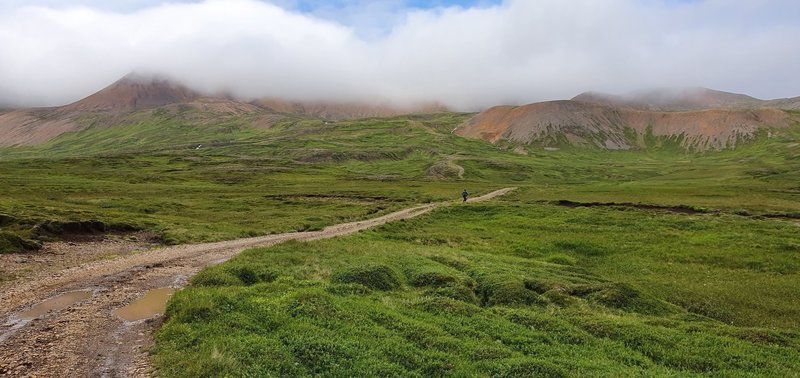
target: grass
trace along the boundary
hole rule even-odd
[[[406,127],[409,119],[400,118],[389,121],[369,120],[351,125],[340,123],[335,129],[319,121],[302,121],[279,125],[269,130],[251,130],[235,136],[239,141],[196,150],[193,143],[176,146],[168,142],[180,139],[184,124],[162,121],[98,130],[91,129],[63,136],[43,146],[0,150],[0,185],[7,189],[0,193],[0,213],[13,214],[14,220],[0,227],[24,238],[36,237],[33,227],[48,221],[70,222],[94,220],[156,231],[169,243],[178,243],[219,240],[289,231],[318,229],[326,225],[375,216],[418,203],[445,199],[460,191],[458,182],[431,180],[425,173],[425,168],[436,160],[436,153],[424,149],[424,143],[435,144],[428,128]],[[166,136],[161,144],[123,143],[118,140],[144,138],[157,129]],[[420,148],[397,148],[399,139],[420,138]],[[136,154],[120,148],[121,144],[140,149]],[[488,188],[488,183],[475,183],[476,188]],[[436,133],[436,138],[454,138]],[[448,121],[453,115],[442,115]]]
[[[728,215],[700,216],[631,209],[568,208],[531,202],[523,192],[490,204],[457,206],[439,210],[428,216],[387,225],[350,237],[305,243],[292,242],[274,247],[250,250],[224,264],[204,270],[169,303],[166,325],[157,333],[156,363],[163,376],[209,375],[444,376],[612,376],[649,375],[788,376],[800,369],[800,255],[785,248],[798,232],[790,222],[750,219]],[[761,235],[757,243],[742,243],[752,235]],[[210,286],[208,277],[227,276]],[[241,275],[268,279],[236,279]]]
[[[23,238],[36,238],[30,231],[38,224],[48,221],[95,221],[154,230],[170,243],[220,240],[276,232],[316,229],[328,224],[372,216],[416,203],[443,200],[456,196],[465,186],[475,193],[501,184],[524,187],[540,200],[635,202],[672,205],[687,205],[753,213],[800,212],[796,178],[800,173],[800,148],[793,142],[800,134],[797,127],[784,135],[760,139],[738,150],[692,154],[656,150],[619,152],[570,149],[556,151],[532,150],[529,156],[514,155],[510,150],[452,136],[448,131],[464,119],[466,115],[448,114],[359,120],[328,125],[316,120],[284,120],[269,130],[247,128],[245,119],[230,119],[191,128],[190,116],[147,114],[134,117],[131,125],[108,128],[92,127],[81,132],[69,133],[42,146],[0,149],[0,183],[5,189],[0,195],[0,213],[12,214],[17,221],[0,227]],[[457,165],[464,168],[463,179],[455,172]],[[194,145],[209,143],[198,151]]]
[[[456,137],[449,132],[469,115],[451,113],[350,121],[327,125],[320,120],[287,118],[267,129],[251,127],[252,120],[235,116],[201,123],[201,115],[188,111],[132,114],[127,124],[111,129],[95,125],[39,146],[0,149],[0,236],[0,250],[18,251],[20,241],[34,243],[60,237],[46,225],[100,223],[107,229],[139,228],[157,232],[166,243],[213,241],[288,231],[320,229],[326,225],[372,217],[416,204],[457,198],[464,187],[474,194],[514,185],[518,191],[489,203],[454,206],[345,238],[251,250],[223,264],[203,270],[169,302],[166,325],[158,332],[154,360],[162,376],[282,376],[287,375],[368,376],[791,376],[800,368],[800,306],[798,216],[800,212],[800,126],[747,141],[732,151],[687,152],[670,147],[670,141],[648,141],[660,148],[614,152],[564,147],[556,151],[529,146],[527,155],[514,154],[512,144],[495,145]]]

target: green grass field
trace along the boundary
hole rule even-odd
[[[129,126],[90,129],[60,137],[41,146],[0,150],[0,250],[18,250],[25,243],[59,237],[38,231],[47,223],[96,220],[121,228],[154,230],[167,243],[210,241],[288,231],[318,229],[326,225],[370,217],[415,204],[456,198],[464,187],[474,194],[512,186],[520,189],[492,202],[445,207],[423,217],[391,224],[344,238],[250,250],[226,263],[204,270],[170,301],[166,323],[158,333],[154,361],[162,376],[793,376],[800,368],[800,125],[744,143],[734,150],[687,153],[668,143],[647,150],[615,152],[568,148],[552,152],[531,147],[527,156],[513,153],[514,146],[462,139],[449,132],[469,115],[446,114],[358,120],[328,124],[318,120],[287,118],[268,130],[249,127],[247,119],[229,119],[192,128],[193,114],[161,112],[132,117]]]
[[[204,270],[169,303],[167,324],[159,331],[156,361],[163,376],[232,375],[275,376],[292,375],[367,376],[680,376],[710,374],[721,376],[790,376],[800,370],[800,246],[797,242],[797,226],[787,222],[754,220],[733,216],[682,215],[631,209],[577,209],[531,203],[524,192],[489,204],[455,206],[418,219],[391,224],[352,237],[250,250],[225,264]]]

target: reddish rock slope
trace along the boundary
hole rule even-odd
[[[635,92],[623,95],[616,95],[594,92],[583,93],[573,98],[574,101],[584,102],[615,107],[621,107],[641,110],[664,111],[682,111],[716,109],[753,109],[771,107],[789,110],[795,110],[800,109],[800,97],[772,100],[761,100],[747,95],[720,91],[704,88],[683,88],[681,89],[659,89]]]
[[[167,80],[144,77],[134,74],[130,74],[100,91],[72,104],[62,107],[66,110],[76,111],[121,110],[137,109],[155,107],[176,103],[187,102],[202,97],[198,93],[180,85]]]
[[[613,107],[578,101],[552,101],[516,107],[502,106],[491,108],[478,114],[459,127],[456,133],[461,136],[484,139],[494,143],[502,139],[523,143],[538,142],[547,145],[567,142],[572,145],[597,147],[609,149],[627,149],[645,145],[645,136],[678,137],[685,148],[702,150],[734,147],[738,140],[753,137],[760,127],[788,127],[795,121],[790,113],[782,110],[770,108],[750,110],[716,109],[682,112],[655,112]]]

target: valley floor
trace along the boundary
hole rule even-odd
[[[186,376],[797,376],[800,363],[800,125],[740,142],[735,150],[688,152],[669,140],[655,140],[641,151],[610,151],[465,140],[450,133],[470,115],[449,113],[327,123],[316,119],[288,118],[264,130],[244,118],[197,124],[198,111],[146,111],[116,127],[91,126],[40,145],[0,149],[0,317],[0,376],[135,375]],[[125,323],[113,313],[152,289],[185,286],[170,299],[163,318]],[[115,233],[147,232],[140,241],[121,239],[93,252],[68,242],[87,225]],[[489,202],[435,206],[458,197],[464,187],[476,194],[511,186],[519,188]],[[26,318],[31,307],[68,292],[78,301],[62,309]],[[167,246],[142,252],[151,242]]]
[[[633,207],[575,207],[543,203],[531,197],[534,192],[523,189],[490,203],[442,208],[412,220],[397,222],[347,237],[306,243],[292,242],[268,248],[251,249],[225,263],[202,271],[170,301],[164,326],[156,334],[155,363],[161,376],[510,376],[514,377],[655,376],[675,377],[698,376],[743,377],[795,376],[800,369],[800,226],[796,221],[753,218],[721,213],[678,213],[665,209],[640,209]]]
[[[443,204],[432,203],[395,212],[372,219],[331,226],[319,231],[289,233],[212,243],[161,248],[81,265],[52,274],[48,273],[7,287],[0,297],[0,318],[6,319],[0,330],[0,374],[13,376],[62,377],[66,371],[75,376],[147,376],[151,371],[146,351],[152,346],[151,332],[161,322],[157,316],[130,323],[115,316],[114,311],[135,300],[151,290],[163,287],[182,287],[188,279],[205,266],[217,264],[230,258],[246,248],[272,245],[292,240],[315,240],[349,234],[385,223],[422,215]],[[90,296],[79,303],[62,310],[58,309],[29,318],[24,315],[32,307],[58,295],[80,291],[91,292]],[[485,201],[507,193],[512,189],[503,189],[470,199],[470,203]]]

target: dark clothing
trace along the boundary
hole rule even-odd
[[[467,201],[468,193],[466,190],[463,192],[462,193],[463,201],[465,202]]]

